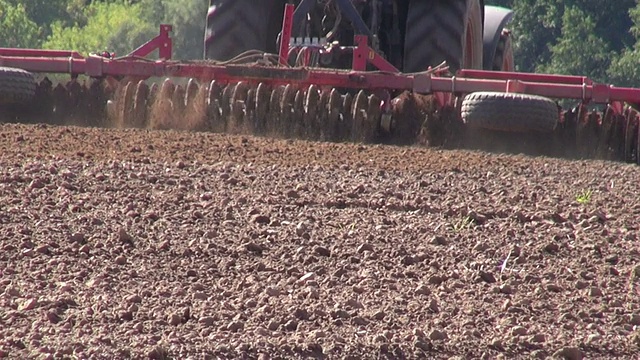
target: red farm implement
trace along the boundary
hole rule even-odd
[[[356,4],[348,0],[321,2],[306,0],[281,6],[285,10],[265,17],[264,25],[257,19],[249,29],[238,29],[227,19],[280,8],[267,0],[264,6],[243,0],[212,0],[208,16],[205,60],[172,61],[171,25],[161,25],[159,35],[128,55],[116,58],[110,52],[83,56],[77,52],[0,48],[0,101],[5,121],[39,122],[127,128],[174,129],[252,134],[316,140],[391,143],[424,142],[434,146],[467,147],[530,152],[543,155],[606,159],[640,163],[640,116],[635,106],[640,103],[640,89],[598,84],[585,77],[514,72],[509,33],[503,28],[513,14],[509,10],[485,6],[481,0],[428,1],[364,1]],[[54,84],[45,74],[71,74],[70,82]],[[249,33],[243,44],[232,43],[233,31]],[[456,41],[444,51],[435,46],[447,35]],[[443,30],[442,21],[460,20],[458,24]],[[573,106],[562,110],[557,101]],[[147,58],[157,50],[157,59]]]

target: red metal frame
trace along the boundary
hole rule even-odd
[[[461,70],[453,78],[426,72],[417,74],[403,74],[368,46],[367,37],[356,35],[353,51],[353,70],[317,68],[290,68],[286,66],[291,49],[289,45],[293,21],[293,5],[288,5],[285,10],[279,55],[280,66],[248,65],[228,65],[222,66],[198,61],[180,62],[171,60],[172,44],[170,25],[161,25],[159,35],[122,58],[113,58],[97,55],[82,56],[78,52],[70,51],[0,48],[0,66],[14,67],[37,73],[66,73],[74,76],[85,75],[92,77],[130,77],[143,79],[153,77],[185,77],[208,81],[215,80],[232,82],[237,81],[262,82],[278,84],[295,84],[301,87],[312,85],[371,90],[407,90],[425,94],[434,94],[443,101],[448,98],[447,94],[461,95],[479,91],[518,92],[538,95],[554,98],[566,98],[580,100],[584,103],[614,104],[615,109],[622,111],[622,106],[616,102],[640,103],[640,88],[624,88],[595,83],[586,77],[574,76],[469,70]],[[159,52],[159,60],[141,59],[156,50]],[[381,70],[373,72],[365,71],[368,63]]]

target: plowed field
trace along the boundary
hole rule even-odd
[[[16,125],[0,126],[0,358],[173,358],[177,359],[226,358],[543,358],[554,355],[570,359],[638,357],[640,346],[640,166],[594,161],[577,161],[419,148],[318,143],[171,131],[135,131]]]

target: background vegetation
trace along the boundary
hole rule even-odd
[[[640,86],[640,5],[637,0],[486,0],[491,4],[512,8],[517,15],[509,27],[513,33],[517,67],[518,71],[586,75],[596,80],[623,85]],[[202,57],[202,39],[208,0],[0,0],[0,47],[60,48],[72,49],[85,53],[107,50],[123,55],[157,34],[159,23],[174,24],[174,52],[176,58],[197,59]]]

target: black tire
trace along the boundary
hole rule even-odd
[[[461,115],[464,122],[469,127],[508,132],[552,132],[557,126],[559,119],[559,112],[557,104],[552,100],[544,97],[533,95],[514,93],[486,92],[476,92],[468,95],[463,99]]]
[[[205,58],[213,60],[226,61],[246,51],[255,50],[274,53],[276,49],[276,39],[281,27],[284,8],[284,0],[211,0],[207,18],[205,37]]]
[[[473,60],[468,67],[478,69],[482,68],[483,27],[482,22],[482,11],[478,0],[410,0],[408,7],[404,47],[403,71],[408,73],[424,71],[430,66],[436,66],[446,60],[452,74],[465,66],[465,57],[474,52]],[[472,44],[473,51],[466,51],[468,26],[474,28]]]
[[[36,84],[33,74],[21,69],[5,67],[0,67],[0,105],[20,105],[28,103],[35,96]]]
[[[505,33],[501,35],[497,45],[496,50],[492,64],[492,70],[497,71],[514,71],[514,56],[511,38],[512,37],[508,34]]]

